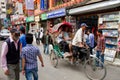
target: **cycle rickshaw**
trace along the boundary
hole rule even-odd
[[[78,64],[79,63],[83,65],[84,71],[87,77],[91,80],[103,80],[105,78],[106,74],[106,68],[104,64],[95,56],[94,55],[90,55],[90,50],[87,48],[83,48],[82,51],[87,55],[83,56],[81,57],[83,58],[79,58],[79,53],[80,55],[79,51],[78,54],[75,59],[75,64]],[[54,40],[53,48],[50,53],[50,58],[51,64],[55,67],[59,66],[58,65],[58,61],[61,59],[63,59],[68,58],[68,62],[70,57],[71,59],[71,56],[67,56],[67,58],[64,54],[66,53],[62,51],[59,45],[60,44],[57,44]],[[66,23],[68,22],[64,23],[59,23],[53,27],[53,32],[56,32],[59,28],[64,27],[69,27],[67,28],[72,29],[72,25],[71,27],[70,23]],[[96,64],[97,61],[102,67],[101,67],[97,65]],[[54,33],[53,34],[54,36]]]

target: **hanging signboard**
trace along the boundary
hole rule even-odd
[[[32,17],[27,17],[26,20],[26,22],[33,22],[34,20],[34,16],[30,16]]]
[[[47,17],[48,19],[58,17],[65,16],[66,15],[66,11],[65,8],[61,8],[63,9],[60,9],[53,11],[47,13]]]
[[[39,16],[35,16],[35,20],[36,22],[40,21],[40,17]]]

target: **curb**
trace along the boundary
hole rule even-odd
[[[105,61],[105,64],[112,65],[113,66],[120,67],[120,63],[113,62]]]

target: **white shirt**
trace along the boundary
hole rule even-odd
[[[43,36],[43,32],[40,32],[40,38],[44,37]]]
[[[79,29],[76,33],[74,37],[72,42],[72,45],[74,45],[74,46],[79,46],[79,44],[78,43],[82,42],[82,38],[83,38],[84,41],[86,40],[84,38],[86,38],[84,37],[85,35],[84,36],[82,35],[82,28]],[[84,34],[85,34],[85,33]],[[83,36],[83,37],[82,37]]]

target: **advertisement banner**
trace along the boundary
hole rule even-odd
[[[19,3],[18,1],[17,6],[19,14],[23,14],[23,7],[22,3]]]
[[[41,6],[40,4],[40,9],[42,10],[46,9],[44,7],[44,0],[41,0],[40,2]]]
[[[25,0],[26,5],[26,9],[29,10],[34,10],[34,0]]]

